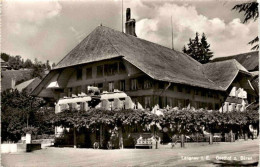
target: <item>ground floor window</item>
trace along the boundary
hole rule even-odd
[[[119,80],[119,90],[124,91],[125,91],[125,80],[121,80],[120,82]]]
[[[145,100],[145,108],[151,108],[151,98],[152,97],[148,96],[144,98]]]
[[[137,90],[137,79],[131,79],[131,90]]]
[[[114,82],[109,82],[109,90],[107,91],[112,92],[114,91]]]

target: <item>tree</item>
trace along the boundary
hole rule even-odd
[[[18,55],[14,57],[12,56],[9,57],[8,62],[11,68],[17,70],[19,70],[22,66],[21,56]]]
[[[21,137],[21,135],[25,134],[28,129],[28,128],[32,130],[37,130],[37,129],[41,130],[45,129],[42,126],[46,125],[46,121],[45,116],[49,116],[47,115],[51,112],[47,112],[39,115],[38,109],[39,110],[46,103],[40,98],[36,98],[29,95],[24,91],[20,92],[16,90],[12,90],[14,91],[5,91],[1,93],[1,113],[2,119],[1,121],[2,125],[1,129],[2,141],[7,141],[9,140],[14,141],[18,141]],[[39,132],[34,132],[37,133]]]
[[[1,58],[6,62],[8,62],[10,55],[9,55],[5,53],[1,53]]]
[[[41,64],[34,64],[33,67],[32,76],[33,78],[38,77],[41,79],[43,78],[44,74],[44,70],[45,70],[42,66]]]
[[[247,23],[250,20],[256,21],[259,15],[258,8],[258,3],[255,1],[251,2],[248,2],[236,5],[231,9],[233,10],[237,10],[240,14],[240,12],[244,12],[245,19],[244,19],[243,23]],[[250,49],[252,50],[258,50],[259,48],[259,43],[258,45],[259,40],[258,36],[256,37],[248,43],[248,44],[252,45],[257,44]]]
[[[31,60],[29,59],[27,59],[24,64],[24,68],[32,68],[33,66],[33,64]]]
[[[48,59],[46,62],[46,67],[48,71],[49,69],[50,71],[51,67]]]
[[[210,61],[208,60],[213,56],[213,52],[210,52],[212,51],[208,48],[210,48],[210,44],[208,44],[207,39],[205,35],[205,33],[203,33],[202,36],[201,41],[201,45],[202,45],[200,50],[201,52],[201,63],[204,64]]]
[[[188,50],[184,45],[183,52],[186,54],[190,56],[194,59],[198,61],[203,64],[208,63],[210,59],[213,55],[213,51],[212,53],[210,49],[210,44],[208,44],[207,39],[205,34],[203,32],[201,40],[199,40],[199,35],[196,31],[196,35],[194,39],[189,38],[189,43],[187,44],[188,46]]]
[[[54,62],[52,65],[52,67],[53,69],[56,65]]]

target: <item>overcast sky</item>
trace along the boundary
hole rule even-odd
[[[42,1],[38,0],[30,1],[16,1],[10,0],[2,2],[2,35],[1,48],[3,52],[13,55],[20,55],[25,59],[29,58],[32,60],[37,59],[43,61],[49,60],[56,63],[60,61],[63,57],[100,24],[121,31],[121,9],[121,0],[112,0],[100,1],[102,0],[72,1]],[[174,1],[124,0],[124,23],[125,21],[125,12],[126,8],[131,8],[131,16],[136,19],[136,33],[139,38],[145,39],[167,47],[171,47],[171,15],[172,17],[173,25],[174,45],[175,49],[181,51],[184,45],[188,43],[189,37],[194,38],[196,31],[200,34],[205,33],[210,44],[215,57],[225,56],[247,52],[250,52],[251,46],[246,44],[251,40],[258,35],[258,31],[257,22],[242,23],[244,17],[236,11],[230,11],[235,4],[241,3],[241,1],[225,1],[221,0],[213,1]]]

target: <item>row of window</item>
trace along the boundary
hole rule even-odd
[[[141,96],[139,97],[132,97],[133,102],[137,103],[135,104],[140,103],[145,108],[151,108],[155,105],[157,104],[162,108],[166,107],[167,105],[171,107],[176,107],[183,108],[188,106],[193,107],[197,109],[201,108],[208,109],[219,109],[220,105],[217,103],[210,103],[198,101],[191,101],[188,99],[179,99],[175,98],[158,96],[156,97],[155,98],[154,104],[152,103],[153,99],[152,96]]]
[[[121,74],[126,72],[126,69],[123,63],[121,62],[115,62],[115,63],[100,65],[95,68],[97,68],[96,73],[97,71],[96,75],[97,77],[110,76],[117,74]],[[78,68],[76,73],[77,80],[82,80],[83,70],[82,68]],[[86,79],[91,79],[92,77],[92,67],[90,67],[85,69],[86,71]]]
[[[212,91],[200,89],[194,89],[194,95],[197,95],[201,94],[201,96],[206,97],[206,96],[209,97],[214,98],[212,97],[217,98],[219,97],[218,93],[213,93]],[[185,89],[185,93],[190,94],[191,92],[191,90],[192,88],[188,86],[177,85],[173,85],[173,83],[169,88],[169,90],[175,91],[175,87],[174,89],[175,86],[177,90],[177,92],[184,92]],[[165,89],[166,87],[164,82],[159,82],[158,87],[160,89]]]

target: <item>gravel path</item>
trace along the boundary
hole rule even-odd
[[[86,166],[105,166],[109,167],[114,166],[148,166],[197,166],[219,166],[219,164],[224,163],[232,165],[236,164],[239,165],[248,164],[257,165],[259,154],[259,140],[250,140],[246,141],[237,141],[233,143],[216,143],[212,145],[202,146],[198,146],[183,148],[176,148],[170,149],[170,146],[159,149],[134,149],[112,150],[75,149],[71,148],[49,148],[36,151],[29,153],[2,154],[2,165],[5,167],[23,167],[21,166],[30,167],[50,167],[54,166],[63,167],[69,166],[73,167]]]

